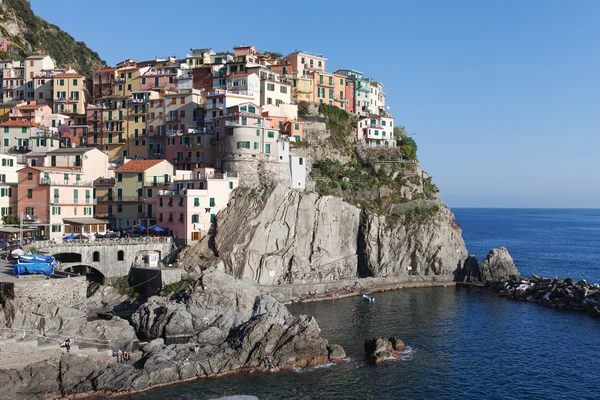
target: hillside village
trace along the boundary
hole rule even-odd
[[[1,60],[0,153],[0,213],[6,223],[21,214],[37,239],[59,240],[68,235],[104,235],[109,231],[136,231],[169,235],[180,245],[189,245],[205,236],[212,229],[217,214],[226,206],[233,189],[255,183],[257,162],[275,180],[295,189],[305,190],[310,168],[307,152],[301,150],[310,145],[304,127],[311,122],[305,111],[309,103],[332,106],[356,116],[352,141],[362,148],[397,149],[399,138],[394,135],[394,119],[387,109],[384,85],[351,68],[327,72],[327,57],[305,51],[296,51],[285,56],[269,52],[259,52],[255,46],[240,45],[229,52],[217,52],[210,49],[192,49],[183,60],[173,56],[146,61],[126,60],[113,67],[96,70],[90,80],[73,69],[57,68],[49,55],[32,55],[22,60]]]

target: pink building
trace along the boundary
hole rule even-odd
[[[328,60],[321,55],[312,53],[305,51],[298,51],[285,56],[282,60],[282,64],[287,64],[288,61],[292,71],[288,71],[288,74],[299,76],[304,76],[313,71],[322,72],[326,72],[326,61]]]
[[[32,219],[40,223],[36,234],[50,239],[59,238],[65,234],[74,233],[106,233],[106,222],[93,218],[94,206],[96,202],[93,192],[93,183],[87,180],[84,173],[66,168],[28,167],[18,170],[18,189],[17,193],[18,213],[23,213],[32,217]]]
[[[211,168],[200,168],[193,171],[191,177],[180,180],[175,180],[168,191],[160,191],[156,197],[157,225],[168,230],[178,244],[187,245],[199,240],[213,228],[219,211],[226,207],[232,191],[239,186],[239,178],[226,173],[217,173]]]
[[[0,37],[0,51],[4,51],[7,52],[9,51],[9,47],[10,41],[7,39],[3,37]]]
[[[44,104],[39,104],[34,101],[30,101],[26,104],[18,105],[12,108],[9,114],[9,120],[25,121],[29,121],[34,122],[38,124],[42,124],[52,112],[52,110],[48,105]]]

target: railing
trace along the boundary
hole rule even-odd
[[[166,133],[167,136],[172,136],[184,134],[182,130],[167,130]]]
[[[191,157],[190,160],[190,162],[197,162],[195,163],[204,162],[203,157]]]
[[[164,182],[166,181],[151,181],[147,180],[144,182],[144,186],[156,187],[161,186],[167,186],[171,184],[171,182],[170,181]]]
[[[130,104],[146,104],[147,102],[147,100],[145,99],[131,99],[127,102]]]
[[[118,196],[118,194],[115,198],[117,202],[142,202],[144,201],[144,197],[142,196]]]
[[[141,213],[138,212],[137,214],[137,218],[145,218],[156,219],[156,214],[154,213],[143,212]]]
[[[236,126],[259,127],[263,127],[264,125],[260,123],[248,123],[244,124],[240,122],[234,121],[225,121],[225,126]]]
[[[165,121],[168,122],[172,122],[179,121],[179,116],[167,116],[166,118],[165,116]]]
[[[69,205],[96,205],[98,200],[89,198],[90,199],[70,198],[54,197],[50,199],[50,204]]]
[[[48,178],[42,178],[44,177],[40,178],[40,185],[61,186],[93,186],[93,182],[89,181],[73,180],[74,181],[66,180],[61,181],[53,180],[52,180]]]
[[[51,240],[39,241],[34,241],[32,246],[38,249],[45,248],[50,248],[59,245],[64,245],[71,246],[75,245],[94,246],[106,244],[107,245],[132,245],[154,243],[172,243],[172,237],[137,237],[135,238],[117,238],[87,239],[75,239],[63,244],[55,242]]]
[[[114,195],[108,196],[110,195],[102,195],[104,196],[99,196],[95,199],[99,202],[113,202],[115,198],[115,196]]]
[[[113,82],[116,83],[122,83],[126,82],[126,79],[124,78],[115,78]]]

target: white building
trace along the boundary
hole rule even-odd
[[[397,138],[394,137],[394,118],[388,115],[369,114],[365,117],[359,119],[357,129],[357,140],[363,145],[367,147],[376,147],[391,148],[396,147],[396,142]]]
[[[0,217],[15,214],[17,210],[17,191],[18,177],[17,170],[23,167],[17,164],[16,157],[4,154],[0,154]],[[0,223],[2,223],[1,218]]]

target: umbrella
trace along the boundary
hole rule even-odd
[[[166,229],[156,225],[153,226],[148,229],[155,232],[165,232],[166,230]]]
[[[64,236],[63,239],[64,240],[70,241],[75,239],[75,236],[72,234],[66,236]]]
[[[144,225],[141,224],[133,226],[133,230],[134,229],[142,230],[142,231],[147,229]]]

